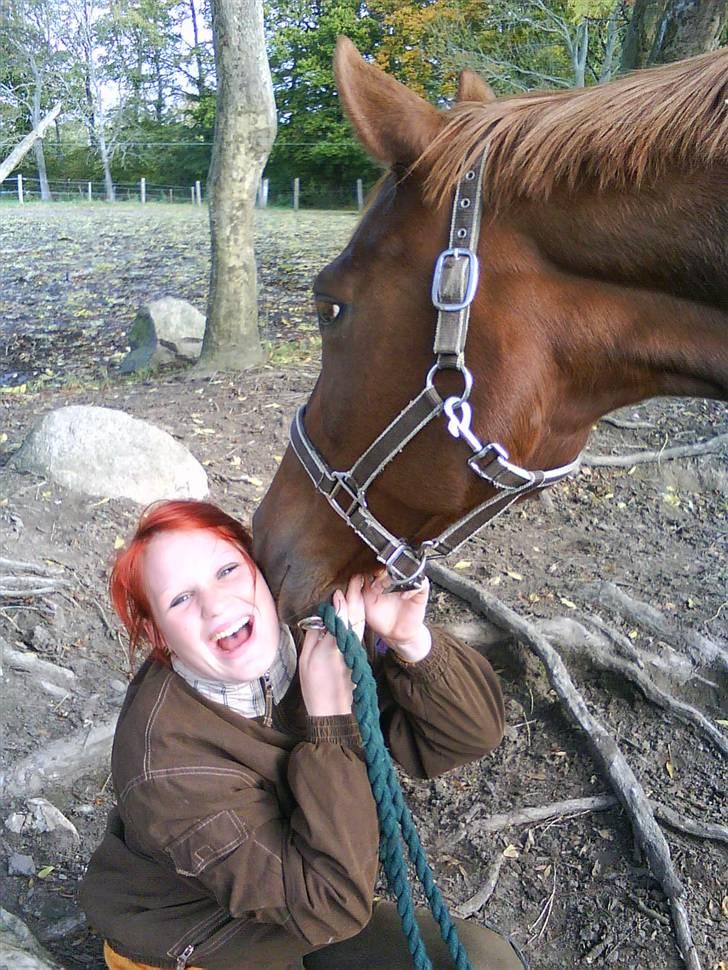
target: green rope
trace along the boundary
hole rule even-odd
[[[397,908],[416,970],[432,970],[432,964],[426,952],[417,922],[401,841],[407,846],[408,855],[426,895],[433,915],[439,925],[440,931],[458,970],[472,970],[471,966],[433,875],[402,792],[381,731],[376,683],[365,651],[354,631],[340,620],[331,604],[323,602],[317,611],[329,632],[334,636],[348,666],[354,683],[354,709],[359,725],[368,774],[378,813],[380,832],[380,856],[388,883],[397,900]]]

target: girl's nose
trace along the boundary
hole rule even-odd
[[[201,608],[203,616],[207,618],[213,618],[223,612],[224,606],[222,599],[219,594],[213,591],[206,591],[201,594]]]

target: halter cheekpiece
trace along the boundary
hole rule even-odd
[[[432,302],[438,312],[433,350],[435,361],[418,396],[409,403],[347,471],[334,471],[309,439],[304,423],[305,405],[297,410],[290,432],[291,446],[316,488],[385,566],[394,589],[413,588],[422,581],[427,556],[446,556],[521,497],[564,479],[579,467],[580,457],[561,467],[545,471],[527,470],[509,462],[507,449],[494,442],[484,445],[470,427],[472,412],[468,400],[474,379],[464,362],[470,307],[478,287],[479,265],[476,252],[480,228],[482,176],[488,149],[484,150],[477,165],[463,173],[455,191],[448,246],[436,259],[432,284]],[[384,469],[430,421],[442,415],[447,419],[447,430],[453,437],[462,439],[472,451],[466,465],[497,492],[433,539],[414,545],[390,532],[373,515],[367,505],[367,490]],[[435,375],[442,370],[457,370],[464,380],[460,395],[443,399],[434,384]]]

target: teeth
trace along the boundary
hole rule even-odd
[[[216,635],[214,639],[217,641],[224,638],[230,637],[238,632],[250,622],[251,617],[246,617],[225,630]]]

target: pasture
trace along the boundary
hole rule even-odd
[[[131,503],[82,498],[44,481],[17,474],[6,463],[39,415],[66,404],[90,403],[118,408],[157,424],[182,441],[207,468],[212,498],[245,520],[252,515],[285,450],[290,417],[315,384],[319,350],[309,288],[315,272],[340,250],[356,222],[354,213],[267,211],[259,214],[257,239],[262,333],[271,354],[266,365],[239,374],[202,377],[191,371],[167,371],[150,378],[121,378],[117,370],[137,305],[164,295],[180,296],[205,311],[209,242],[206,210],[172,205],[4,205],[0,225],[3,283],[0,294],[0,544],[8,559],[60,565],[70,584],[62,596],[0,602],[0,638],[76,672],[76,685],[63,696],[48,694],[25,674],[3,664],[3,770],[54,740],[91,730],[118,710],[128,673],[125,652],[105,595],[105,572],[116,541],[127,534],[139,511]],[[568,723],[536,660],[508,637],[487,633],[487,652],[502,675],[509,725],[505,741],[492,757],[431,782],[404,784],[442,891],[453,908],[473,897],[497,865],[498,880],[489,901],[474,916],[512,934],[538,970],[587,966],[679,970],[679,958],[661,893],[633,848],[630,828],[617,808],[489,831],[481,823],[491,815],[607,792],[581,737]],[[450,565],[521,613],[535,619],[599,617],[638,650],[660,649],[661,637],[603,599],[603,581],[658,610],[675,633],[661,638],[677,649],[686,630],[724,642],[728,632],[726,529],[728,485],[724,453],[615,467],[588,467],[541,499],[517,507],[466,545]],[[86,931],[75,901],[75,886],[101,833],[111,795],[105,768],[43,793],[71,819],[81,835],[81,846],[60,845],[49,836],[4,833],[0,905],[22,916],[68,970],[100,966],[99,943]],[[703,734],[645,701],[634,685],[576,662],[571,669],[588,706],[606,723],[651,799],[699,821],[725,822],[725,763]],[[703,440],[726,430],[726,405],[695,399],[659,399],[614,414],[594,427],[588,451],[602,455],[655,451]],[[728,892],[725,845],[665,829],[677,871],[687,887],[692,933],[705,969],[722,970],[728,957]],[[693,678],[680,695],[713,718],[726,718],[716,686]],[[472,625],[477,618],[454,597],[435,587],[432,598],[433,620]],[[5,875],[10,854],[30,854],[44,878]],[[22,797],[2,799],[1,818],[22,809]]]

